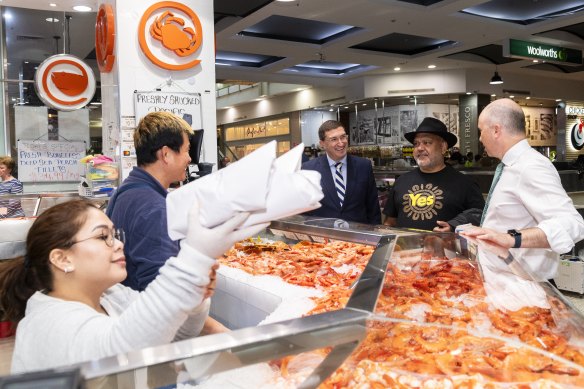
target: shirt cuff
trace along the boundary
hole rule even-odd
[[[551,249],[556,253],[561,254],[569,252],[574,246],[574,242],[569,233],[565,228],[565,224],[560,222],[553,219],[549,219],[541,222],[537,227],[541,229],[546,236]]]

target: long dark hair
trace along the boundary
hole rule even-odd
[[[20,321],[24,316],[27,300],[37,291],[49,292],[53,290],[53,277],[49,260],[49,254],[53,249],[70,247],[74,237],[87,220],[87,210],[97,207],[91,202],[84,199],[77,199],[53,206],[41,214],[33,223],[27,235],[26,244],[26,256],[0,262],[0,309],[4,312],[5,319],[15,322]]]

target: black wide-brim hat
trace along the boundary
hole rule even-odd
[[[445,124],[441,121],[437,119],[430,117],[425,117],[415,131],[409,132],[404,134],[404,136],[409,142],[413,143],[415,138],[416,134],[422,133],[426,133],[433,134],[439,136],[444,139],[447,143],[449,148],[453,146],[457,143],[458,140],[455,134],[449,132]]]

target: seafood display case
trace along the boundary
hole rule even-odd
[[[129,353],[81,365],[88,387],[161,387],[170,385],[182,388],[241,387],[323,388],[362,387],[466,388],[471,387],[507,388],[539,388],[584,387],[584,322],[582,316],[550,284],[527,279],[530,287],[526,292],[535,304],[508,309],[518,296],[508,296],[508,301],[492,294],[485,265],[478,261],[475,246],[455,234],[425,233],[354,224],[337,220],[297,218],[274,222],[259,236],[236,245],[222,260],[222,266],[256,277],[256,288],[275,285],[259,281],[263,277],[271,277],[299,288],[313,289],[318,292],[305,298],[283,297],[279,307],[298,304],[301,308],[288,311],[289,317],[268,315],[261,325]]]

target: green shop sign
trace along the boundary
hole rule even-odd
[[[580,50],[573,49],[533,42],[510,39],[505,42],[503,49],[503,56],[508,57],[526,59],[536,59],[549,62],[567,65],[582,65],[582,51]]]

